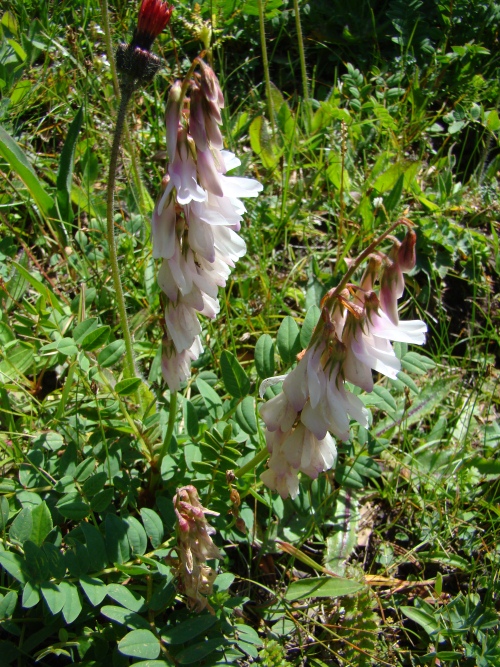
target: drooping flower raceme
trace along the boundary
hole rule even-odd
[[[213,319],[219,313],[218,289],[225,286],[228,277],[236,261],[246,253],[245,241],[238,235],[245,208],[240,198],[257,196],[263,186],[254,179],[226,175],[230,171],[239,166],[240,162],[233,153],[223,150],[221,109],[224,105],[223,95],[213,70],[198,58],[199,71],[185,83],[177,82],[172,86],[167,104],[166,121],[168,168],[163,182],[164,188],[154,209],[152,224],[153,257],[163,260],[158,275],[158,282],[165,295],[165,333],[162,349],[162,368],[163,376],[171,391],[177,390],[190,374],[190,364],[202,353],[200,314]]]
[[[199,612],[206,608],[211,609],[205,596],[212,594],[212,588],[216,575],[215,571],[206,563],[207,559],[221,559],[220,551],[213,542],[211,536],[216,532],[207,522],[205,515],[209,514],[217,516],[219,513],[206,509],[201,505],[196,488],[192,485],[188,485],[177,490],[173,499],[174,509],[177,519],[179,562],[175,570],[179,588],[186,595],[189,605],[194,611]]]
[[[403,295],[404,283],[403,275],[415,265],[415,234],[411,229],[402,244],[395,242],[381,275],[379,295],[373,289],[380,267],[380,257],[372,258],[359,287],[351,285],[350,289],[324,297],[322,312],[307,349],[300,354],[296,367],[284,377],[274,379],[283,381],[282,392],[260,406],[260,413],[266,425],[266,442],[270,455],[267,469],[261,476],[262,482],[285,498],[297,496],[299,485],[298,472],[303,473],[314,479],[318,474],[335,466],[337,452],[333,436],[344,441],[349,440],[349,426],[351,418],[366,428],[369,424],[369,412],[360,399],[347,388],[346,381],[368,392],[373,390],[372,369],[394,379],[402,368],[390,341],[424,344],[427,326],[421,320],[401,322],[397,314],[397,300]],[[269,384],[275,382],[265,381],[261,387],[261,397]]]

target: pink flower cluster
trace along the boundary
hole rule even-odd
[[[207,509],[201,505],[196,488],[192,485],[188,485],[177,490],[173,500],[174,508],[177,519],[178,547],[180,560],[176,570],[176,574],[181,591],[186,595],[190,607],[198,612],[210,607],[205,596],[211,594],[216,574],[214,570],[205,563],[209,559],[217,559],[222,558],[219,550],[213,542],[211,536],[215,531],[207,522],[205,514],[219,515],[218,513]]]
[[[324,298],[322,312],[308,348],[301,353],[297,366],[285,376],[265,381],[261,387],[261,397],[269,384],[283,380],[282,392],[261,406],[260,413],[266,425],[266,441],[270,456],[267,470],[260,476],[264,483],[284,498],[297,496],[299,486],[298,471],[314,479],[319,473],[335,466],[337,455],[334,436],[344,441],[349,439],[349,427],[351,418],[366,428],[369,422],[369,412],[358,397],[347,388],[346,381],[368,392],[373,390],[373,370],[395,379],[401,367],[390,341],[424,344],[427,325],[419,320],[400,322],[396,304],[404,289],[404,273],[410,271],[415,264],[415,234],[411,229],[402,244],[396,240],[381,273],[378,294],[373,288],[382,263],[378,256],[372,258],[359,287],[353,285],[339,294],[335,290]]]
[[[217,78],[210,67],[198,58],[199,71],[187,82],[176,82],[170,91],[166,114],[167,150],[169,163],[164,182],[165,188],[155,207],[152,221],[153,257],[163,259],[157,280],[166,297],[165,317],[166,333],[163,343],[162,358],[163,376],[171,391],[178,390],[181,383],[189,377],[191,362],[198,358],[203,349],[200,338],[201,330],[198,313],[214,319],[219,311],[218,289],[225,286],[228,277],[237,260],[247,252],[245,242],[238,234],[245,208],[240,198],[257,196],[263,186],[254,179],[228,176],[227,172],[241,164],[234,154],[223,149],[223,140],[220,130],[224,100]]]

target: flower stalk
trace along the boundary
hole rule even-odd
[[[114,229],[114,196],[117,166],[121,142],[126,123],[127,107],[135,91],[153,79],[160,66],[160,60],[149,51],[154,40],[165,27],[170,19],[173,8],[161,0],[143,0],[139,11],[138,22],[132,40],[128,45],[120,44],[116,53],[116,61],[110,58],[114,87],[120,92],[120,100],[111,150],[107,190],[107,237],[109,249],[111,271],[121,329],[125,345],[124,378],[138,377],[135,365],[132,338],[128,322],[124,294],[120,274]],[[106,45],[110,56],[111,42],[107,0],[102,0],[101,5],[104,21]],[[140,178],[136,167],[136,176],[140,187]],[[117,70],[121,74],[118,79]]]

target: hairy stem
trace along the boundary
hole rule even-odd
[[[120,96],[120,86],[115,61],[115,56],[111,36],[108,2],[107,0],[100,0],[102,19],[102,24],[107,57],[110,65],[114,91],[116,96]],[[139,199],[138,203],[142,215],[146,215],[144,189],[141,177],[135,149],[129,129],[126,124],[124,130],[125,136],[125,140],[131,160],[132,172]]]
[[[307,126],[309,129],[310,119],[310,107],[309,90],[306,66],[303,36],[302,32],[298,0],[293,1],[294,8],[299,55],[303,91],[304,105],[306,116]]]
[[[116,300],[122,332],[126,350],[125,356],[124,373],[125,377],[137,377],[132,344],[132,339],[128,323],[124,295],[120,276],[114,231],[114,193],[116,177],[116,172],[121,140],[126,118],[127,105],[134,91],[132,87],[124,88],[121,95],[110,158],[107,192],[107,236],[109,247],[110,263]]]
[[[261,45],[265,84],[269,122],[270,122],[273,134],[274,134],[275,124],[273,103],[271,95],[271,84],[270,79],[268,58],[267,53],[265,30],[263,0],[257,0],[259,19],[259,26]]]

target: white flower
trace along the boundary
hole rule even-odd
[[[396,341],[417,344],[424,344],[427,326],[422,320],[404,321],[394,324],[382,310],[377,311],[367,303],[368,313],[363,320],[357,321],[351,316],[345,343],[347,351],[346,359],[343,368],[345,378],[352,383],[369,392],[373,389],[372,369],[395,380],[401,368],[400,360],[396,356],[393,348],[389,341]]]
[[[297,417],[297,411],[293,408],[284,392],[282,392],[259,407],[260,413],[269,431],[272,432],[281,429],[282,433],[291,429]]]
[[[289,496],[293,499],[298,494],[299,486],[298,471],[290,466],[285,457],[282,451],[277,448],[272,454],[268,462],[268,469],[262,473],[260,477],[264,484],[270,489],[279,493],[284,500]]]
[[[169,335],[173,342],[178,353],[191,348],[197,337],[201,332],[201,326],[195,311],[192,306],[186,304],[183,300],[179,300],[177,304],[169,303],[165,310],[165,320]]]
[[[175,200],[172,196],[165,205],[164,201],[160,213],[159,209],[159,205],[162,198],[158,201],[154,209],[152,221],[153,258],[163,258],[168,259],[173,256],[175,251],[176,231],[176,221]]]
[[[169,163],[168,170],[170,181],[162,196],[158,205],[158,213],[161,215],[165,202],[173,187],[176,189],[176,198],[178,203],[183,206],[193,201],[203,201],[207,198],[207,194],[203,188],[201,188],[197,181],[197,172],[195,163],[190,145],[192,141],[187,134],[185,129],[180,128],[178,134],[175,156],[173,161]]]
[[[191,372],[191,362],[197,360],[203,349],[199,337],[196,336],[193,344],[190,348],[178,353],[172,344],[165,340],[163,344],[161,365],[163,377],[171,392],[178,391],[182,383],[186,381],[190,376]]]

